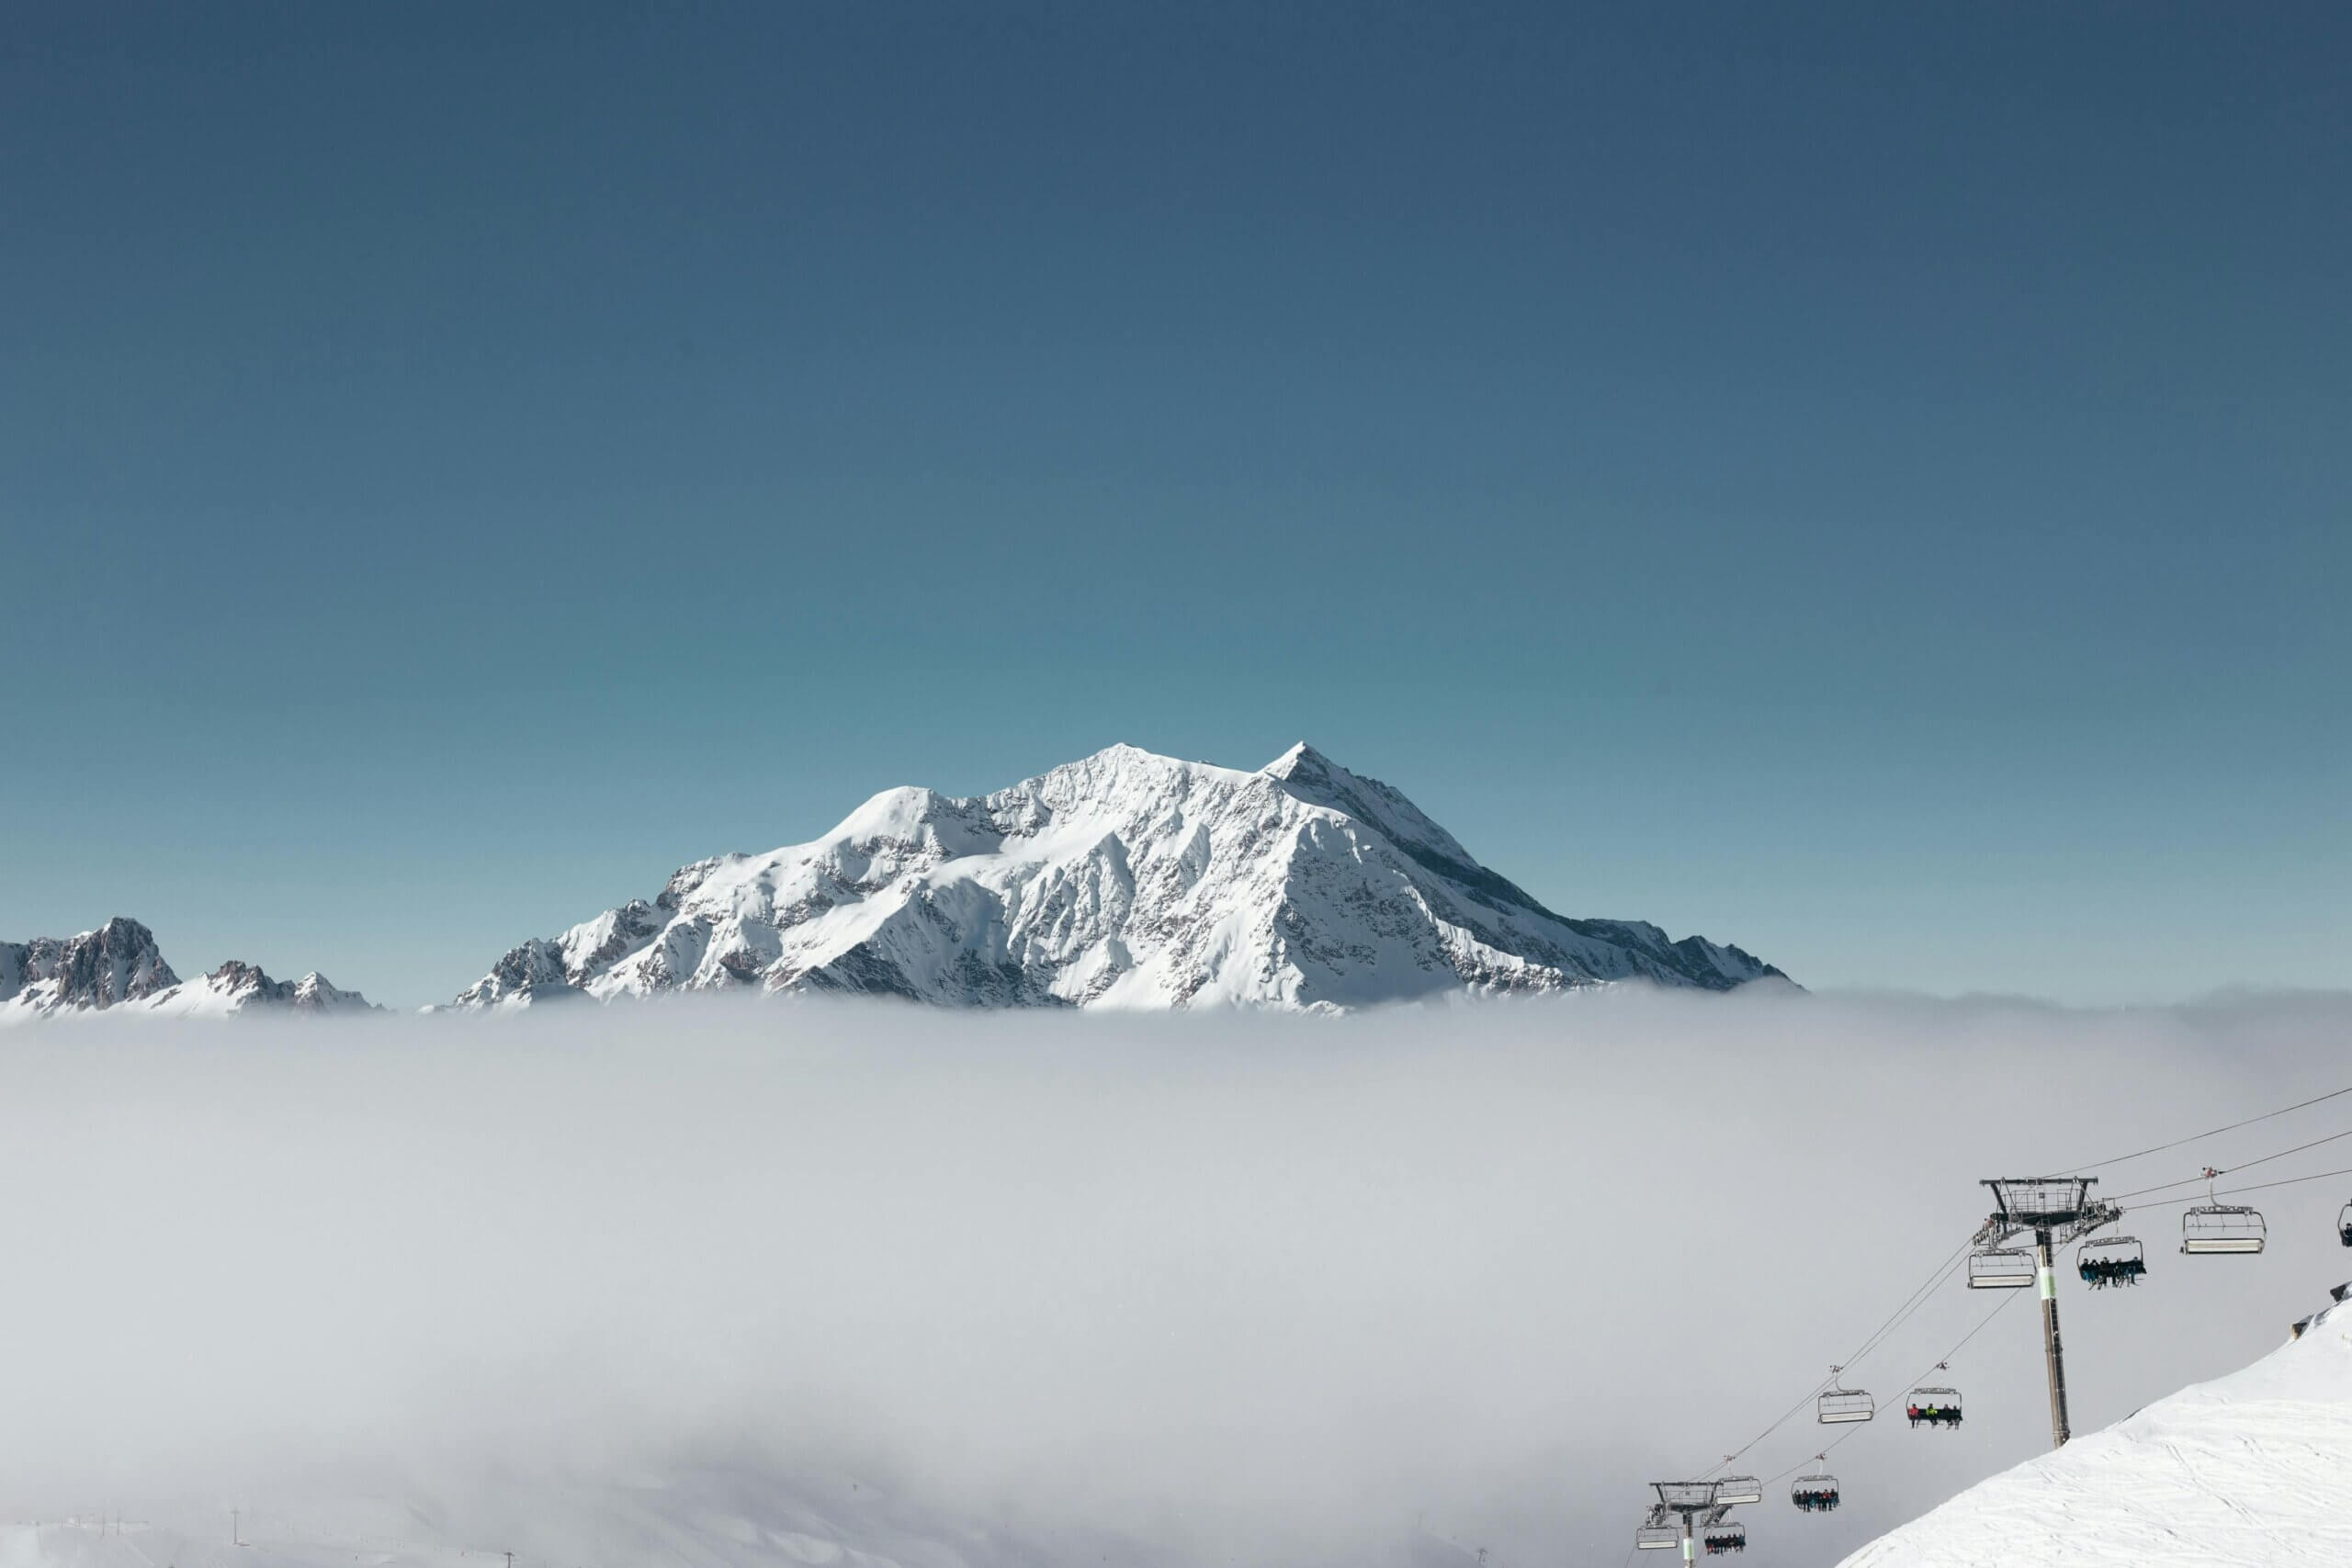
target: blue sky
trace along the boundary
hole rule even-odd
[[[884,785],[990,789],[1113,741],[1253,767],[1299,739],[1406,790],[1486,860],[1567,913],[1642,917],[1747,945],[1810,984],[2159,1000],[2229,984],[2343,986],[2352,941],[2352,19],[2338,6],[17,6],[0,48],[0,936],[66,931],[135,913],[185,973],[235,955],[411,1003],[447,997],[513,943],[650,890],[682,861],[812,837]]]

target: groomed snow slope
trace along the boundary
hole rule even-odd
[[[2312,1322],[2301,1337],[2241,1371],[2155,1402],[2119,1423],[1976,1485],[1849,1557],[1842,1568],[2270,1568],[2352,1562],[2352,1307],[2335,1306]]]
[[[517,945],[455,1001],[458,1008],[512,1007],[584,994],[605,1001],[672,991],[737,988],[885,995],[955,1006],[1083,1006],[1153,1010],[1225,1003],[1326,1011],[1452,992],[1549,992],[1625,979],[1722,990],[1781,973],[1742,951],[1693,936],[1677,942],[1648,922],[1566,919],[1491,871],[1391,786],[1350,773],[1302,744],[1254,773],[1114,747],[989,795],[962,799],[909,787],[877,794],[822,839],[758,855],[724,855],[680,869],[654,900],[634,900],[562,933]]]

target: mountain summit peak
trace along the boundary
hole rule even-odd
[[[1300,740],[1260,771],[1271,776],[1287,778],[1302,771],[1328,770],[1331,765],[1329,760],[1305,740]]]
[[[1691,937],[1677,942],[1646,922],[1573,919],[1555,914],[1485,865],[1396,788],[1340,767],[1302,741],[1257,773],[1169,758],[1121,742],[987,796],[952,797],[912,786],[876,794],[824,837],[763,854],[718,856],[679,870],[654,900],[634,899],[560,935],[520,943],[456,1000],[459,1008],[508,1007],[566,997],[618,998],[709,989],[884,994],[946,1005],[1171,1008],[1225,1003],[1323,1011],[1451,992],[1546,992],[1626,979],[1721,990],[1781,973],[1738,949]]]
[[[151,931],[137,920],[115,916],[99,928],[66,939],[35,938],[24,943],[0,942],[0,1023],[105,1012],[110,1016],[168,1017],[225,1016],[251,1011],[379,1011],[357,993],[339,990],[314,972],[295,982],[274,982],[257,966],[231,959],[209,975],[183,983],[164,960]]]

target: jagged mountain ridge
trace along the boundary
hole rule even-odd
[[[1630,978],[1720,990],[1781,973],[1742,951],[1692,936],[1675,942],[1653,924],[1560,917],[1479,862],[1395,788],[1351,773],[1302,743],[1254,773],[1116,746],[986,796],[952,798],[921,787],[883,791],[820,839],[759,855],[721,855],[681,868],[653,900],[635,899],[561,934],[517,945],[453,1004],[460,1008],[509,1007],[580,995],[604,999],[729,988],[887,995],[946,1005],[1172,1008],[1220,1003],[1339,1010],[1448,992],[1545,992]]]
[[[24,943],[0,942],[0,1022],[107,1012],[119,1015],[180,1017],[231,1016],[252,1012],[323,1013],[379,1010],[358,993],[340,990],[314,971],[295,981],[274,981],[256,966],[232,959],[198,979],[182,982],[164,959],[151,931],[138,921],[117,916],[97,929],[68,938],[35,938]]]

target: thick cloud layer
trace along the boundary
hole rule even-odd
[[[1625,993],[1538,1005],[1442,1008],[1329,1021],[955,1015],[880,1008],[677,1006],[278,1028],[49,1027],[0,1042],[0,1500],[17,1517],[192,1494],[289,1506],[306,1486],[397,1488],[402,1476],[630,1473],[717,1455],[784,1471],[875,1475],[941,1513],[1072,1540],[1108,1531],[1183,1561],[1364,1560],[1422,1529],[1490,1546],[1503,1563],[1611,1560],[1628,1544],[1646,1480],[1703,1469],[1755,1435],[1876,1328],[1983,1218],[1981,1179],[2096,1161],[2352,1082],[2352,998],[2234,998],[2182,1010],[2088,1014],[2005,1002]],[[2275,1247],[2255,1260],[2179,1258],[2177,1208],[2132,1216],[2152,1268],[2142,1290],[2064,1294],[2078,1429],[2255,1359],[2352,1269],[2332,1231],[2349,1178],[2263,1193]],[[1936,1379],[1965,1390],[1971,1419],[1957,1435],[1874,1422],[1832,1456],[1849,1502],[1826,1519],[1769,1498],[1751,1517],[1750,1563],[1821,1562],[2048,1442],[2031,1294],[1973,1296],[1950,1285],[1851,1372],[1882,1396],[1923,1373],[1990,1308],[2011,1302]],[[2352,1098],[2099,1173],[2120,1193],[2352,1128]],[[1797,1419],[1740,1463],[1772,1476],[1840,1434]],[[2352,1166],[2351,1137],[2248,1172],[2247,1182]]]

